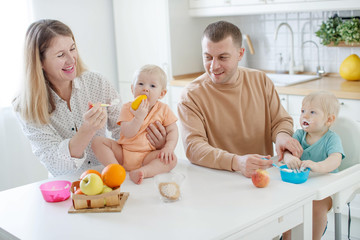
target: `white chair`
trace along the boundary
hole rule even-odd
[[[30,144],[28,140],[23,133],[13,110],[12,107],[0,108],[0,191],[38,181],[43,180],[48,178],[48,172],[44,166],[39,161],[32,152]]]
[[[340,171],[350,168],[354,168],[356,164],[360,164],[360,146],[359,142],[360,138],[360,123],[348,118],[339,117],[331,128],[335,132],[340,136],[346,157],[342,162],[339,168]],[[341,210],[345,205],[353,200],[356,194],[360,193],[360,183],[333,196],[333,208],[335,215],[335,239],[341,239]],[[359,173],[359,179],[360,177],[360,171]]]

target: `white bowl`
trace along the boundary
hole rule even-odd
[[[182,196],[181,191],[181,186],[185,178],[183,174],[175,172],[168,172],[170,173],[166,173],[160,174],[155,176],[154,179],[155,186],[160,195],[160,199],[165,202],[174,202],[180,200]]]

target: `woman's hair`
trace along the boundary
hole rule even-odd
[[[313,101],[318,101],[326,117],[330,115],[335,115],[333,116],[337,117],[339,112],[340,106],[339,102],[335,95],[333,93],[325,91],[318,91],[309,94],[305,96],[302,102],[303,105],[309,103]]]
[[[234,44],[238,47],[242,47],[242,35],[240,29],[235,25],[229,22],[223,21],[219,21],[210,24],[207,26],[203,33],[203,38],[206,37],[213,42],[217,43],[218,42],[223,40],[229,36],[231,36]]]
[[[56,108],[54,101],[50,92],[50,88],[53,88],[42,68],[42,64],[45,59],[45,54],[53,39],[58,36],[64,36],[71,37],[76,45],[74,36],[70,28],[63,23],[57,20],[44,19],[32,23],[27,30],[25,39],[24,52],[24,77],[19,96],[14,99],[14,104],[15,110],[19,112],[22,118],[26,121],[37,124],[44,124],[48,123],[50,119],[50,115]],[[77,56],[76,69],[77,76],[81,75],[86,69],[79,56]]]
[[[141,73],[154,74],[158,77],[163,90],[166,89],[167,85],[167,76],[165,72],[158,66],[156,65],[148,64],[146,65],[145,65],[139,69],[134,73],[133,82],[132,84],[135,85],[137,81],[139,76]]]

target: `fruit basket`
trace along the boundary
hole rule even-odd
[[[75,194],[75,191],[80,188],[80,181],[76,181],[72,183],[70,191],[74,209],[83,209],[102,208],[116,206],[120,205],[120,198],[121,200],[120,191],[120,187],[113,189],[113,191],[97,195],[92,195],[92,196],[81,194]]]

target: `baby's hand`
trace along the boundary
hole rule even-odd
[[[290,154],[285,154],[284,159],[285,164],[286,164],[289,169],[295,169],[299,170],[302,162],[300,159]]]
[[[166,149],[168,148],[164,148],[160,151],[159,155],[160,161],[164,163],[164,164],[168,164],[176,159],[175,155],[173,151],[174,150]]]
[[[303,160],[301,164],[301,167],[305,169],[308,168],[312,169],[311,170],[311,171],[316,172],[318,172],[319,171],[318,166],[319,165],[315,162],[310,160]]]
[[[143,121],[146,117],[148,113],[149,107],[149,103],[147,99],[143,99],[137,110],[133,110],[131,106],[130,109],[130,111],[133,113],[135,118],[141,121]]]

